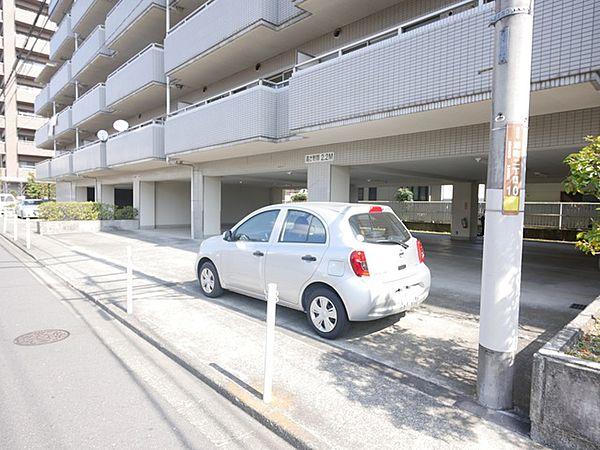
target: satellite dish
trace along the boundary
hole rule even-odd
[[[109,135],[107,131],[102,129],[97,132],[97,138],[102,142],[106,142],[108,139]]]
[[[129,128],[129,124],[127,121],[119,119],[120,120],[116,120],[113,124],[113,127],[116,131],[121,132],[122,132],[128,129]]]

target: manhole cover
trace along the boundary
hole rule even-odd
[[[53,329],[49,329],[47,330],[43,330],[35,331],[28,333],[22,335],[16,338],[13,342],[18,345],[25,346],[29,346],[42,345],[57,342],[66,339],[70,334],[67,330]]]

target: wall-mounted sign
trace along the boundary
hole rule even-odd
[[[327,152],[325,153],[314,154],[306,155],[305,158],[305,163],[307,164],[311,163],[326,162],[330,162],[334,160],[334,152]]]
[[[506,131],[504,171],[503,196],[503,206],[502,213],[505,215],[517,215],[519,212],[520,198],[520,194],[523,184],[523,169],[527,148],[526,142],[527,136],[527,130],[521,123],[508,123]]]

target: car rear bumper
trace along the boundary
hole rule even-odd
[[[355,277],[347,279],[341,294],[347,309],[349,320],[354,321],[369,321],[406,311],[416,307],[425,301],[429,294],[431,283],[430,271],[425,264],[418,264],[407,276],[392,282],[383,283],[377,280]]]

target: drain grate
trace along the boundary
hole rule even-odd
[[[575,303],[572,303],[570,306],[571,309],[582,310],[584,310],[585,309],[587,305]]]
[[[14,339],[14,344],[22,346],[33,346],[54,343],[66,339],[70,334],[68,331],[59,329],[49,329],[45,330],[39,330],[24,334]]]

